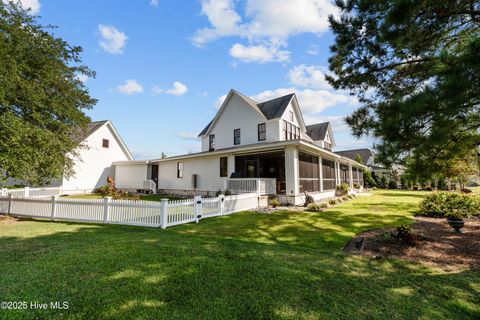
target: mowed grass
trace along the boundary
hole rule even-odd
[[[370,197],[360,197],[321,213],[279,212],[272,214],[241,213],[223,217],[206,219],[197,224],[185,225],[164,230],[134,227],[29,221],[0,225],[0,298],[7,301],[69,301],[69,310],[0,310],[0,319],[476,319],[480,318],[480,271],[466,270],[448,273],[419,263],[385,259],[379,260],[345,254],[341,250],[354,234],[368,229],[413,222],[412,216],[422,192],[378,191]]]

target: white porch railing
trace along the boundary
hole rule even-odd
[[[152,180],[144,180],[143,183],[143,188],[144,190],[148,190],[152,191],[153,194],[155,194],[157,189],[156,183]]]
[[[250,193],[257,193],[257,195],[263,195],[276,194],[276,178],[236,178],[234,179],[229,179],[225,180],[225,190],[228,190],[235,194]]]

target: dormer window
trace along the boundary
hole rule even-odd
[[[283,127],[285,140],[289,140],[298,139],[300,138],[300,128],[293,124],[284,120],[283,123]]]
[[[109,148],[109,140],[107,139],[103,139],[102,143],[102,147],[105,148]]]
[[[215,149],[215,135],[213,134],[209,136],[209,151],[214,151]]]

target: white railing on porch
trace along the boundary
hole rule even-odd
[[[143,189],[145,190],[149,190],[153,193],[155,194],[157,189],[156,183],[152,180],[144,180],[143,183]]]
[[[221,195],[211,198],[196,197],[192,199],[173,201],[162,198],[161,202],[134,200],[114,200],[110,198],[98,199],[86,199],[68,198],[55,196],[49,197],[34,197],[0,196],[0,213],[23,217],[48,219],[55,221],[70,221],[155,227],[163,228],[191,222],[198,222],[202,219],[217,216],[222,216],[241,211],[254,209],[258,207],[258,197],[256,193],[233,195],[227,196]]]
[[[265,195],[276,194],[276,178],[234,178],[225,180],[225,190],[228,190],[235,194],[250,193],[255,193],[258,195]]]

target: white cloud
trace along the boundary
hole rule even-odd
[[[324,72],[321,67],[315,66],[310,66],[304,64],[295,66],[289,71],[288,76],[290,81],[293,85],[310,88],[317,89],[333,89],[327,81],[326,81]]]
[[[288,38],[296,34],[309,33],[320,35],[329,29],[328,15],[338,16],[338,10],[330,0],[246,0],[243,10],[237,10],[235,0],[202,0],[202,9],[201,14],[206,16],[210,23],[209,27],[197,30],[192,39],[192,43],[197,46],[203,46],[210,42],[223,37],[238,37],[246,39],[249,43],[247,47],[258,47],[259,43],[266,44],[280,52],[279,48],[288,44]],[[278,61],[274,59],[268,60],[257,59],[252,61],[264,62],[269,61]],[[238,12],[244,12],[243,18]]]
[[[159,3],[159,0],[150,0],[150,5],[155,6],[153,7],[158,7]]]
[[[39,0],[21,0],[19,1],[22,8],[26,10],[30,10],[30,14],[37,15],[40,11],[41,4],[40,4]],[[4,0],[3,2],[8,2],[8,0]]]
[[[106,52],[114,54],[118,54],[122,53],[125,46],[128,38],[125,33],[119,31],[116,27],[112,26],[108,26],[100,24],[98,27],[100,33],[100,37],[99,44]]]
[[[126,80],[126,83],[117,87],[117,91],[121,93],[130,95],[143,92],[143,86],[135,80]]]
[[[179,132],[175,135],[180,138],[186,140],[199,140],[198,135],[197,133],[189,132]]]
[[[252,62],[266,63],[267,62],[275,62],[288,61],[289,59],[290,52],[281,50],[277,47],[272,46],[268,47],[262,45],[254,46],[245,46],[238,43],[233,45],[229,51],[231,56],[240,60],[247,63]]]
[[[301,108],[304,114],[314,114],[336,105],[341,104],[353,105],[357,103],[357,99],[348,95],[344,94],[331,92],[326,90],[298,89],[293,87],[289,88],[281,88],[269,91],[264,91],[251,97],[256,101],[261,102],[283,96],[295,92]]]
[[[319,48],[317,45],[311,45],[306,51],[306,53],[310,55],[314,55],[314,56],[319,54],[320,53]]]
[[[76,78],[83,83],[87,81],[89,78],[89,77],[83,74],[80,74],[76,75]]]
[[[214,105],[216,109],[219,109],[221,107],[227,96],[226,94],[221,96],[215,101]]]
[[[163,89],[157,86],[156,85],[153,89],[154,94],[169,94],[177,96],[185,95],[188,91],[188,87],[184,84],[178,81],[175,81],[172,88],[168,89]]]

